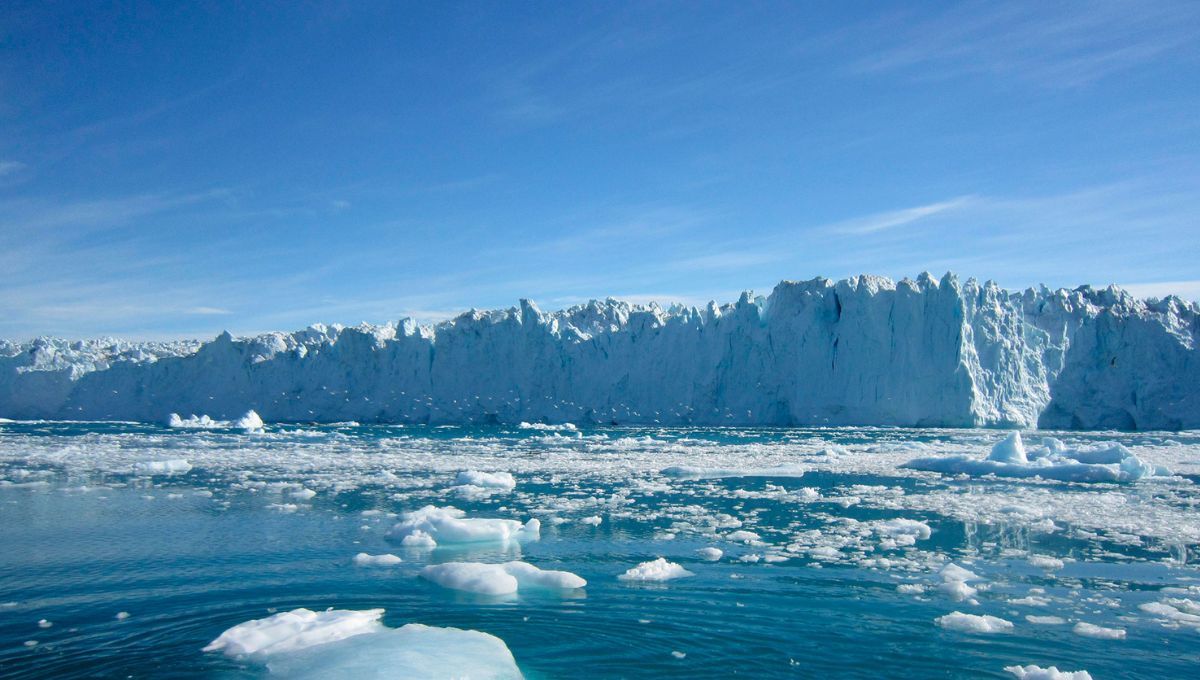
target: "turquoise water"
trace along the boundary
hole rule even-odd
[[[230,625],[295,608],[386,609],[384,624],[421,623],[486,631],[504,640],[527,677],[1008,677],[1005,666],[1031,664],[1090,671],[1093,677],[1191,677],[1200,658],[1200,629],[1183,619],[1169,620],[1139,607],[1146,603],[1200,601],[1200,571],[1187,561],[1200,542],[1195,473],[1200,461],[1200,434],[1059,434],[1071,444],[1115,439],[1183,476],[1132,485],[1069,485],[944,478],[897,467],[912,457],[985,452],[1003,433],[965,430],[836,429],[832,430],[610,429],[575,431],[363,426],[272,426],[263,434],[94,423],[3,423],[0,437],[0,675],[7,677],[258,676],[265,671],[254,663],[200,650]],[[399,513],[428,504],[456,506],[472,517],[542,518],[542,538],[534,543],[411,549],[389,542],[385,534]],[[416,575],[427,564],[448,561],[494,562],[512,559],[576,573],[589,581],[580,592],[527,591],[494,599],[441,588]],[[518,480],[515,490],[466,499],[452,489],[456,470],[510,470]],[[664,583],[632,584],[615,578],[626,569],[662,555],[696,575]],[[981,575],[974,601],[956,601],[937,590],[939,568],[950,560]],[[1014,624],[1010,632],[982,635],[945,629],[934,620],[955,611],[999,617]],[[888,544],[879,523],[897,517],[925,522],[933,533],[909,546]],[[139,475],[136,463],[186,458],[192,469],[172,475]],[[754,475],[690,479],[662,475],[663,468],[680,465]],[[357,552],[396,554],[404,563],[387,569],[354,566]],[[1126,632],[1124,639],[1096,639],[1073,632],[1078,621]],[[1065,559],[1062,569],[1048,570],[1030,564],[1030,554]],[[710,545],[726,551],[718,563],[700,560],[695,551]],[[1062,625],[1032,624],[1028,616],[1060,616]],[[778,465],[804,466],[803,474],[774,475]],[[734,530],[753,531],[760,540],[730,539]],[[925,593],[899,592],[899,584],[926,586]],[[741,562],[746,555],[775,556],[776,561]],[[577,520],[593,515],[603,520],[596,528]]]

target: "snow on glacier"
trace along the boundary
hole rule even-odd
[[[1197,358],[1200,306],[1173,298],[1143,302],[1118,289],[1030,290],[1018,293],[948,275],[939,280],[927,275],[898,283],[879,277],[780,283],[767,298],[745,294],[735,303],[702,308],[638,306],[609,299],[546,314],[527,301],[507,310],[469,312],[434,326],[421,326],[409,320],[382,326],[313,326],[305,330],[237,339],[226,333],[207,343],[70,342],[43,338],[28,343],[0,342],[0,416],[9,418],[114,419],[161,422],[168,412],[205,414],[231,422],[250,407],[270,422],[520,423],[549,435],[580,435],[575,424],[1004,426],[1076,429],[1175,429],[1200,427],[1200,362]]]

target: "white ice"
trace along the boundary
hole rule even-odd
[[[526,562],[514,561],[501,564],[490,564],[467,562],[452,562],[427,566],[421,572],[421,577],[445,588],[487,595],[505,595],[515,593],[519,590],[532,588],[561,590],[582,588],[586,586],[586,580],[570,572],[541,569]]]
[[[940,617],[935,620],[938,625],[948,630],[978,634],[990,634],[1011,631],[1014,627],[1011,622],[994,616],[986,615],[974,615],[956,611]]]
[[[395,555],[391,554],[371,555],[364,552],[360,552],[353,557],[354,564],[359,566],[382,567],[393,566],[402,563],[402,559]]]
[[[540,521],[535,518],[523,523],[516,520],[502,519],[467,518],[464,511],[451,507],[437,507],[429,505],[418,510],[404,513],[401,521],[389,531],[388,538],[410,546],[405,541],[411,537],[420,536],[422,543],[426,535],[437,544],[524,541],[536,541],[540,535]]]
[[[314,612],[304,608],[234,625],[203,649],[207,652],[217,651],[265,665],[271,674],[291,678],[317,679],[336,678],[380,679],[400,677],[421,680],[452,678],[470,678],[478,680],[518,680],[523,677],[511,653],[501,639],[483,632],[410,624],[394,629],[381,625],[382,609],[360,611],[338,610]]]
[[[679,565],[660,557],[654,560],[642,563],[629,569],[616,578],[626,581],[639,581],[654,582],[665,581],[680,578],[694,576],[694,574]]]
[[[987,475],[1010,478],[1036,478],[1067,482],[1131,482],[1151,477],[1165,477],[1171,474],[1169,469],[1144,462],[1127,448],[1118,443],[1090,448],[1067,449],[1057,439],[1047,438],[1043,446],[1027,454],[1019,432],[1013,432],[997,444],[984,460],[968,456],[923,457],[911,460],[904,466],[912,469],[950,474],[963,474],[976,477]]]
[[[1087,670],[1073,671],[1060,671],[1055,665],[1044,668],[1033,664],[1024,666],[1008,666],[1003,669],[1019,680],[1092,680],[1092,676]]]

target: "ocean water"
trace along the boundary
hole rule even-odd
[[[296,608],[386,609],[382,622],[394,628],[412,622],[485,631],[504,640],[527,678],[644,677],[1011,677],[1004,667],[1029,664],[1088,671],[1095,677],[1194,677],[1200,661],[1200,572],[1193,563],[1200,545],[1200,433],[1027,433],[1027,441],[1050,434],[1077,448],[1114,440],[1175,475],[1124,484],[1077,484],[946,476],[899,467],[915,457],[986,454],[1006,433],[986,430],[629,428],[579,429],[270,425],[261,433],[121,423],[0,422],[0,677],[259,677],[269,672],[260,662],[200,650],[229,626]],[[472,517],[542,520],[541,540],[414,549],[387,540],[401,513],[427,505],[458,507]],[[589,585],[576,591],[523,590],[513,596],[487,597],[442,588],[417,576],[426,565],[449,561],[496,562],[515,559],[581,575]],[[695,574],[659,583],[632,583],[616,578],[632,566],[662,556]],[[512,472],[517,487],[489,493],[455,488],[455,475],[464,470]],[[937,620],[954,612],[997,617],[1013,624],[1010,630],[983,635],[944,627]],[[958,601],[939,572],[950,562],[978,574],[974,594]],[[390,567],[360,567],[352,562],[358,552],[397,554],[404,562]],[[1114,640],[1081,635],[1080,622],[1122,632]],[[186,460],[191,469],[160,473],[146,462]],[[700,559],[696,550],[712,546],[725,552],[716,563]]]

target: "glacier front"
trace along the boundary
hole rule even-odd
[[[164,421],[171,412],[232,421],[253,408],[267,422],[504,423],[832,426],[844,425],[1042,427],[1060,429],[1183,429],[1200,427],[1199,305],[1173,297],[1145,302],[1115,287],[1008,291],[994,284],[925,274],[912,281],[863,276],[837,281],[781,282],[766,298],[744,293],[736,303],[701,308],[640,306],[611,299],[543,313],[529,300],[507,310],[472,311],[433,326],[406,320],[380,326],[313,326],[305,330],[236,339],[226,332],[210,342],[134,343],[113,340],[71,341],[43,338],[23,343],[0,340],[0,418]]]

